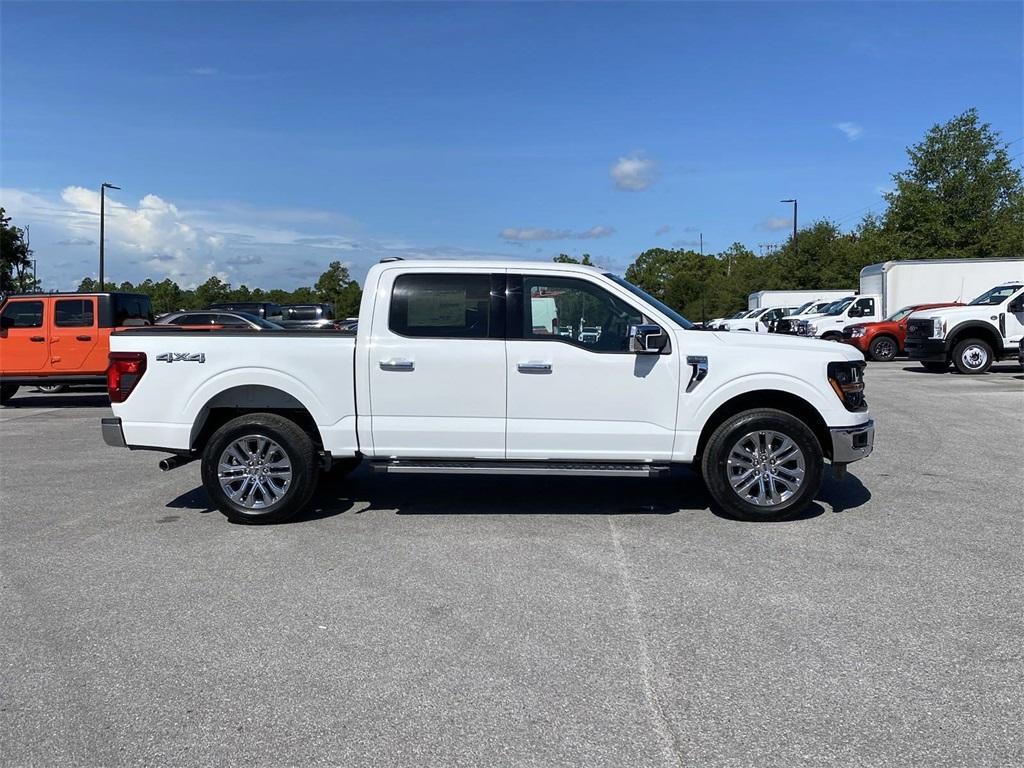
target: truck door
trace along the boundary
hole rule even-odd
[[[29,299],[15,298],[6,303],[0,316],[0,365],[4,374],[13,374],[40,371],[46,367],[48,358],[48,336],[44,313],[47,299]]]
[[[483,271],[440,269],[418,271],[407,268],[382,272],[368,343],[369,411],[374,456],[380,457],[461,458],[504,459],[506,391],[504,327],[504,275]]]
[[[1017,295],[1008,302],[1005,312],[1005,318],[1004,323],[1005,327],[1004,338],[1007,343],[1019,342],[1024,336],[1024,291],[1019,291]]]
[[[509,275],[508,406],[506,453],[508,459],[615,460],[623,461],[668,460],[672,457],[679,394],[680,350],[674,349],[667,355],[638,355],[628,351],[629,327],[644,322],[643,314],[624,299],[589,278],[539,274]]]
[[[50,338],[50,355],[52,368],[57,371],[82,371],[90,357],[98,342],[97,316],[94,296],[70,299],[53,299],[53,326]]]

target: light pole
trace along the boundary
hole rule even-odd
[[[99,242],[99,289],[102,293],[104,289],[104,240],[105,218],[105,191],[107,188],[120,190],[120,188],[104,181],[101,185],[100,231]]]
[[[797,199],[787,199],[785,200],[781,200],[782,203],[793,203],[793,234],[794,256],[798,256],[797,229]]]

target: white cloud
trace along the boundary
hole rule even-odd
[[[208,202],[196,207],[176,204],[156,194],[146,194],[134,204],[124,203],[125,191],[106,195],[106,277],[115,281],[172,278],[183,287],[193,287],[214,275],[234,284],[287,289],[311,284],[332,260],[345,262],[354,277],[362,281],[368,267],[385,257],[452,259],[509,258],[507,253],[367,236],[356,221],[340,212],[283,208],[261,208],[238,202]],[[32,225],[32,244],[38,260],[40,277],[48,288],[71,289],[85,276],[96,278],[99,192],[79,186],[70,186],[55,194],[0,187],[0,200],[17,226]],[[60,243],[83,243],[71,251],[82,258],[59,260],[55,254]],[[588,230],[593,238],[611,229],[596,227]]]
[[[765,218],[761,225],[765,229],[771,231],[778,231],[791,228],[792,224],[792,219],[788,217],[776,216]]]
[[[562,240],[567,239],[595,239],[609,237],[615,234],[616,230],[612,227],[602,225],[598,225],[585,230],[577,232],[567,229],[533,228],[518,228],[510,227],[502,229],[499,235],[502,239],[514,244],[529,241]]]
[[[616,187],[621,190],[630,191],[641,191],[649,187],[657,177],[657,163],[652,159],[647,157],[642,153],[636,152],[620,158],[609,168],[609,173]]]
[[[839,122],[834,125],[834,127],[845,135],[848,141],[852,142],[858,140],[863,134],[864,130],[862,126],[853,122]]]

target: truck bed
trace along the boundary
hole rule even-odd
[[[258,331],[187,329],[155,326],[121,330],[110,335],[111,352],[140,352],[146,354],[146,370],[128,398],[116,408],[129,447],[189,451],[210,410],[217,408],[305,409],[317,427],[325,450],[337,456],[353,455],[357,450],[354,378],[355,334],[314,330]]]

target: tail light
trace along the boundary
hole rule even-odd
[[[109,352],[109,363],[106,373],[108,393],[111,403],[121,403],[127,399],[145,372],[147,362],[145,353],[137,352]]]

